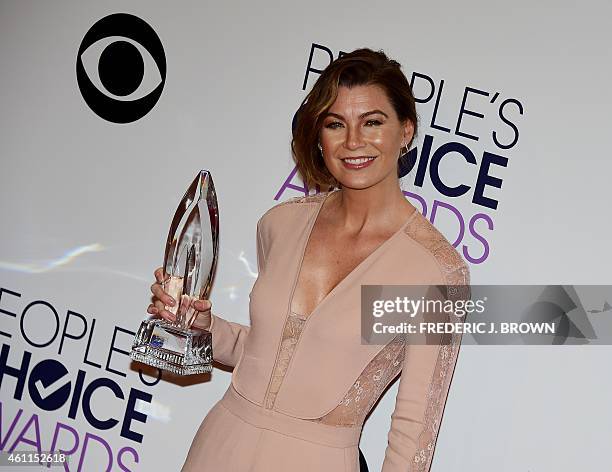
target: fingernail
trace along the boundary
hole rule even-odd
[[[175,305],[175,301],[171,298],[168,299],[168,303],[170,306],[174,306]]]

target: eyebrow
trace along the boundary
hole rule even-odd
[[[387,114],[380,110],[376,109],[376,110],[369,111],[361,114],[359,117],[361,119],[367,116],[374,114],[382,114],[385,118],[389,118]],[[345,119],[342,115],[334,113],[329,112],[323,117],[325,118],[329,116],[333,116],[340,119],[344,121]]]

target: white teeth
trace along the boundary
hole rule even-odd
[[[353,159],[349,158],[344,159],[345,162],[352,164],[361,164],[374,159],[374,157],[368,157],[364,158],[357,158]]]

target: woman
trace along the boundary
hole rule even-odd
[[[339,189],[281,203],[264,214],[257,224],[257,255],[259,275],[252,290],[250,304],[251,327],[229,322],[211,312],[210,300],[195,302],[194,325],[212,331],[214,360],[235,367],[228,391],[203,420],[183,466],[183,471],[359,471],[358,445],[364,419],[392,380],[402,373],[382,472],[429,471],[439,425],[458,352],[459,340],[451,336],[433,345],[412,345],[400,334],[383,346],[361,344],[360,286],[376,284],[417,285],[436,284],[468,286],[468,267],[452,246],[404,197],[398,181],[398,160],[408,149],[416,132],[417,119],[413,94],[397,62],[388,59],[384,53],[361,48],[329,64],[300,107],[292,145],[293,155],[305,181]],[[162,273],[158,268],[152,289],[155,299],[148,312],[174,319],[164,306],[173,304],[161,287]],[[452,289],[447,295],[452,298],[466,293]]]

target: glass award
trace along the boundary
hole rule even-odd
[[[216,194],[210,172],[202,170],[198,174],[184,195],[172,220],[165,249],[163,289],[177,302],[174,307],[165,307],[176,316],[176,320],[171,322],[164,319],[152,318],[143,321],[135,337],[130,355],[133,360],[140,362],[181,375],[189,375],[212,371],[212,335],[209,331],[190,326],[194,310],[191,303],[197,299],[207,299],[209,293],[217,259],[219,223]]]

